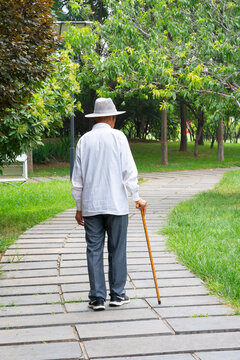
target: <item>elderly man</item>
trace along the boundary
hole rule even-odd
[[[137,171],[126,136],[121,131],[114,129],[116,117],[126,111],[118,111],[110,98],[98,98],[95,103],[94,112],[85,116],[89,118],[94,117],[96,122],[91,131],[83,135],[78,142],[76,149],[76,154],[72,179],[73,186],[72,195],[76,202],[76,222],[85,227],[87,248],[87,260],[90,286],[89,299],[89,307],[95,310],[105,310],[106,290],[104,271],[103,256],[105,232],[108,236],[108,257],[109,269],[108,276],[110,291],[110,306],[119,306],[131,302],[125,292],[125,285],[127,276],[126,253],[126,243],[128,219],[128,206],[127,189],[140,210],[146,211],[146,201],[139,198],[138,189]]]

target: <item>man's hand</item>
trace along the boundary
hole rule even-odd
[[[145,217],[146,213],[147,203],[145,200],[141,199],[136,202],[136,206],[139,210],[143,210],[144,214]]]
[[[82,214],[82,211],[78,211],[77,209],[76,213],[75,218],[78,224],[82,226],[84,226],[84,222]]]

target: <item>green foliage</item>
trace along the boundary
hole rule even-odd
[[[43,144],[37,147],[33,150],[33,160],[34,164],[46,164],[55,161],[69,161],[70,138],[69,136],[67,137],[61,137],[61,138],[45,140]]]
[[[203,100],[215,109],[220,108],[219,99],[223,97],[223,103],[230,102],[234,108],[234,103],[239,106],[239,73],[238,69],[239,55],[237,49],[239,45],[239,5],[233,2],[233,8],[225,6],[225,1],[221,0],[216,4],[214,1],[208,2],[201,1],[196,4],[193,0],[181,1],[137,1],[123,0],[120,7],[117,2],[109,1],[109,6],[114,6],[114,11],[101,29],[101,33],[109,45],[109,55],[104,68],[109,80],[116,79],[119,88],[127,88],[132,92],[144,88],[151,92],[154,96],[162,101],[164,99],[175,100],[178,94],[196,103],[197,107],[202,105]],[[109,90],[106,83],[105,92]],[[194,97],[198,93],[198,98]],[[225,107],[224,103],[221,108]]]
[[[1,70],[0,89],[0,119],[4,118],[7,112],[7,116],[10,109],[16,109],[23,104],[26,104],[31,94],[48,75],[52,69],[50,54],[54,52],[59,43],[59,39],[55,31],[53,23],[53,15],[51,9],[53,1],[41,0],[10,0],[1,0],[0,5],[0,66]]]
[[[85,21],[88,20],[92,21],[95,20],[102,21],[106,18],[108,14],[108,10],[106,4],[104,4],[104,1],[94,0],[54,0],[53,9],[57,16],[58,20],[66,21],[69,20],[81,20]]]
[[[66,41],[70,43],[79,59],[80,67],[79,80],[82,91],[80,98],[85,110],[89,110],[89,103],[93,104],[96,96],[111,96],[119,107],[127,110],[127,118],[116,124],[144,138],[147,134],[146,130],[150,125],[150,133],[159,138],[160,109],[167,108],[169,128],[172,139],[176,135],[177,123],[179,121],[178,102],[184,99],[191,107],[196,127],[198,126],[197,116],[200,111],[204,113],[205,123],[211,122],[211,129],[215,132],[217,122],[221,119],[228,120],[229,116],[234,116],[238,121],[240,104],[239,71],[239,46],[240,6],[235,0],[226,6],[225,0],[207,2],[203,1],[196,2],[192,0],[177,1],[159,0],[138,1],[132,0],[124,0],[120,3],[115,0],[106,0],[105,4],[109,9],[108,16],[103,23],[94,22],[91,29],[70,29],[65,36]],[[140,108],[144,108],[144,112],[140,112]],[[80,1],[83,7],[84,2]],[[139,132],[139,123],[141,127]]]
[[[214,190],[198,195],[194,199],[180,204],[170,213],[168,224],[163,232],[169,236],[168,240],[169,244],[176,252],[178,256],[184,263],[188,267],[195,273],[207,282],[211,290],[223,297],[237,307],[240,307],[240,278],[239,255],[240,212],[239,206],[240,202],[240,171],[227,172],[220,184]]]
[[[71,184],[69,181],[48,181],[50,182],[32,183],[27,183],[21,186],[13,186],[5,184],[1,184],[0,189],[0,252],[5,251],[18,237],[25,230],[66,209],[74,206],[74,201],[70,194]]]
[[[57,132],[57,129],[62,126],[62,121],[67,117],[69,117],[75,108],[81,109],[80,103],[76,103],[73,95],[79,92],[79,84],[76,79],[78,64],[71,61],[71,50],[65,50],[55,53],[55,59],[51,61],[52,72],[50,76],[41,82],[41,86],[36,93],[33,94],[26,104],[16,109],[9,110],[7,114],[2,120],[0,124],[0,166],[4,163],[14,160],[17,155],[27,151],[37,145],[41,144],[41,140],[44,134]]]

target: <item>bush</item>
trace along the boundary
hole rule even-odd
[[[71,137],[67,136],[65,137],[54,139],[47,139],[44,141],[44,145],[41,145],[33,150],[33,162],[36,164],[46,164],[57,160],[58,161],[69,161],[70,153],[70,138]]]

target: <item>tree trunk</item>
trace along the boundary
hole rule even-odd
[[[187,135],[186,131],[187,127],[186,107],[186,104],[183,102],[181,102],[180,105],[180,110],[181,128],[181,136],[180,147],[180,151],[187,151]]]
[[[27,162],[28,172],[33,172],[33,160],[32,151],[30,151],[27,155]]]
[[[214,145],[215,139],[215,138],[216,137],[212,136],[210,148],[212,149]]]
[[[168,155],[167,136],[167,110],[165,109],[161,111],[161,164],[164,165],[168,165]]]
[[[202,130],[201,135],[199,139],[198,145],[204,145],[203,135],[203,131]]]
[[[203,133],[204,119],[204,113],[201,111],[199,112],[200,114],[198,122],[198,125],[200,136],[199,135],[198,145],[204,145],[203,137]],[[201,127],[201,131],[200,129]]]
[[[217,133],[218,149],[217,151],[218,155],[218,161],[224,161],[224,144],[223,139],[224,141],[223,134],[223,120],[219,120],[218,125]]]
[[[136,122],[136,137],[140,139],[141,137],[141,122],[142,121],[138,120]]]
[[[194,156],[197,157],[198,157],[198,149],[199,139],[201,135],[202,131],[203,128],[198,126],[196,134],[195,144],[194,151]]]
[[[103,1],[101,0],[99,2],[99,22],[102,23],[103,21]]]
[[[199,114],[198,119],[198,125],[196,133],[195,145],[194,150],[194,156],[197,157],[198,155],[198,149],[199,141],[201,137],[203,129],[204,123],[204,115],[203,111],[200,110],[198,113]]]

